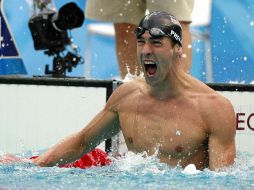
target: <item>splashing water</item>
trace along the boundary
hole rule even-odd
[[[135,154],[131,152],[127,152],[126,155],[118,159],[113,159],[111,166],[99,167],[93,167],[85,170],[74,168],[60,168],[54,167],[40,168],[27,163],[19,164],[0,165],[0,189],[13,189],[11,190],[21,189],[47,189],[57,190],[64,189],[115,189],[123,190],[128,189],[213,189],[226,189],[230,190],[239,189],[254,189],[254,154],[238,153],[234,165],[220,172],[210,171],[208,168],[203,171],[197,171],[193,165],[189,165],[189,172],[188,172],[180,167],[170,167],[166,164],[160,163],[158,159],[155,155],[149,156],[145,153]]]
[[[143,73],[142,73],[139,75],[134,75],[129,72],[128,72],[122,81],[123,82],[128,82],[138,78],[142,78],[143,77]]]

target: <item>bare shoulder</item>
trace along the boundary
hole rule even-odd
[[[138,91],[142,88],[142,86],[144,83],[145,82],[141,79],[137,79],[135,80],[131,80],[133,81],[126,82],[122,84],[113,92],[112,97],[122,98],[123,97],[129,96],[134,93]]]
[[[235,128],[235,114],[234,109],[232,104],[228,99],[212,89],[208,87],[206,87],[210,89],[208,89],[202,93],[201,93],[199,101],[199,107],[202,115],[207,123],[207,127],[211,130],[217,131],[215,130],[221,131],[223,128],[227,130],[231,130],[233,132]]]
[[[120,85],[111,95],[107,103],[107,106],[114,107],[115,107],[120,104],[120,103],[124,101],[124,102],[130,99],[136,95],[140,90],[144,84],[144,81],[141,79],[137,79],[129,82],[126,82]]]
[[[207,91],[203,93],[202,94],[200,97],[200,104],[201,108],[209,111],[210,112],[225,112],[229,110],[233,110],[233,108],[232,104],[228,99],[217,92],[211,89],[211,91]]]
[[[226,109],[232,110],[233,108],[233,107],[230,101],[225,97],[220,94],[219,93],[200,81],[198,81],[196,80],[194,93],[198,98],[199,108],[205,112],[216,112],[220,110],[223,112],[227,110]]]

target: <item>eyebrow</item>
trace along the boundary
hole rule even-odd
[[[159,40],[157,39],[162,40],[164,36],[160,37],[156,37],[152,36],[149,38],[147,39],[150,40]],[[137,40],[141,39],[145,39],[145,38],[141,36],[137,38]]]

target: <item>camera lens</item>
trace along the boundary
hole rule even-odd
[[[79,27],[83,24],[85,18],[84,15],[83,11],[73,2],[71,2],[66,4],[58,10],[60,11],[52,17],[52,22],[58,31],[59,30],[64,30],[71,29]]]

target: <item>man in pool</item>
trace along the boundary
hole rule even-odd
[[[80,131],[68,137],[51,148],[45,153],[34,160],[34,163],[40,166],[51,166],[64,164],[78,159],[84,154],[92,150],[102,141],[116,135],[121,129],[129,151],[137,153],[146,151],[148,155],[153,155],[156,151],[160,161],[166,163],[171,166],[179,165],[183,167],[193,163],[199,169],[203,169],[207,167],[212,170],[216,170],[233,164],[236,152],[235,143],[235,114],[231,103],[225,98],[201,82],[197,80],[185,72],[181,65],[182,43],[182,33],[181,26],[175,17],[165,12],[153,12],[143,18],[135,32],[137,39],[137,55],[144,73],[144,78],[134,80],[124,84],[114,91],[103,110],[85,127]]]

